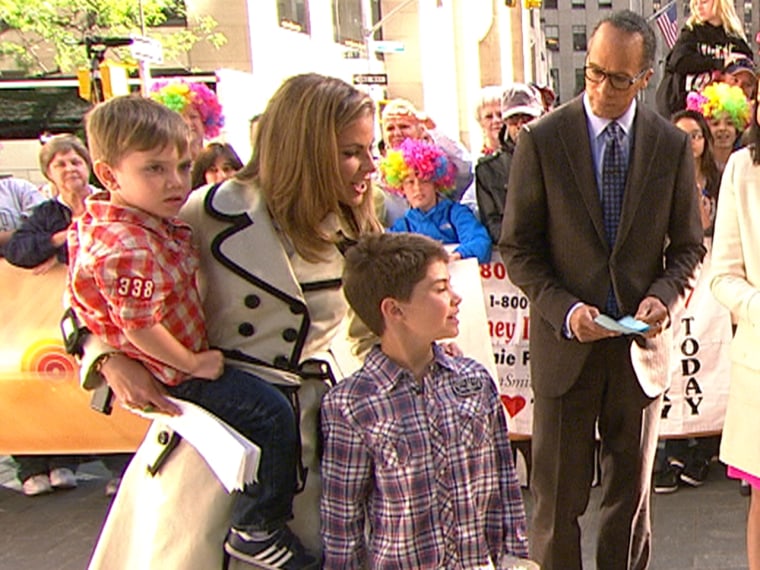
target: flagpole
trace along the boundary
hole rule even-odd
[[[676,4],[676,0],[670,0],[667,4],[646,18],[647,22],[653,21],[661,14],[668,10],[672,5]]]

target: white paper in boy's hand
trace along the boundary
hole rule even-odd
[[[617,321],[607,315],[600,314],[593,320],[598,324],[606,329],[624,334],[642,334],[648,331],[650,327],[648,324],[629,315],[623,317]]]

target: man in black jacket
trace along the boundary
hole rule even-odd
[[[493,242],[497,242],[500,236],[508,180],[511,161],[518,135],[523,125],[543,115],[544,109],[540,92],[535,87],[515,82],[504,91],[502,99],[502,119],[504,124],[499,135],[501,149],[492,155],[482,157],[478,162],[475,169],[476,187],[476,197],[481,221],[486,227]]]

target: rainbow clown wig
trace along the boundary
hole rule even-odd
[[[707,84],[700,92],[692,92],[687,95],[687,109],[697,111],[707,119],[719,119],[725,116],[730,120],[739,132],[743,131],[750,121],[751,110],[749,102],[742,89],[738,86],[720,82]]]
[[[399,147],[388,151],[386,157],[379,163],[380,171],[384,179],[391,190],[399,194],[403,194],[403,182],[410,174],[414,173],[422,180],[432,182],[438,191],[446,195],[454,189],[456,171],[455,167],[446,155],[438,146],[417,139],[405,139]]]
[[[150,97],[172,110],[181,114],[189,104],[193,105],[200,115],[204,126],[204,136],[208,139],[216,137],[224,125],[224,119],[221,106],[215,93],[202,83],[196,82],[187,82],[181,79],[166,81],[158,81],[154,83],[151,89]]]

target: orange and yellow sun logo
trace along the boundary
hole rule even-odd
[[[77,365],[73,357],[65,352],[64,348],[59,340],[51,339],[39,339],[28,346],[22,355],[21,364],[21,372],[33,372],[44,375],[63,376],[69,376],[76,375],[77,371]]]

